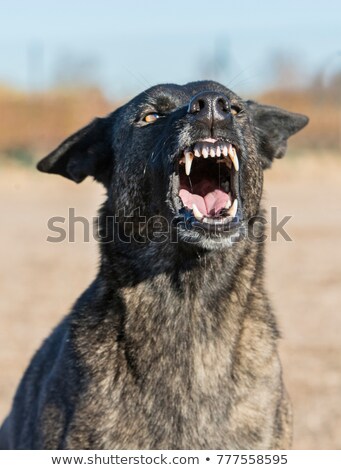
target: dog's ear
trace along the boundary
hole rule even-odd
[[[62,142],[57,148],[40,161],[37,165],[38,170],[44,172],[58,174],[70,179],[78,183],[82,182],[87,176],[92,176],[97,180],[107,185],[110,179],[112,164],[112,155],[111,136],[112,122],[111,115],[104,118],[97,118],[88,125],[75,133]]]
[[[274,106],[261,105],[253,101],[246,101],[256,133],[258,155],[261,159],[262,165],[264,169],[270,167],[274,158],[281,158],[285,155],[288,138],[306,126],[309,120],[306,116],[299,114],[290,112]]]

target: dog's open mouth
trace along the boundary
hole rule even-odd
[[[177,171],[179,179],[178,193],[182,206],[181,211],[193,216],[202,226],[226,226],[238,221],[238,182],[239,162],[236,147],[229,142],[212,139],[206,139],[197,142],[184,150],[177,162]]]

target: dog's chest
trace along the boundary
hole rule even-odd
[[[149,372],[139,378],[128,368],[122,367],[113,384],[112,377],[103,375],[97,382],[96,399],[89,396],[87,414],[81,411],[79,417],[88,416],[90,410],[92,416],[90,433],[98,448],[116,449],[129,448],[195,448],[222,447],[228,431],[228,413],[230,406],[231,386],[228,382],[229,363],[226,359],[217,366],[206,354],[202,346],[197,346],[189,353],[191,357],[184,361],[183,367],[171,367],[171,357],[163,357],[149,363]],[[197,354],[193,361],[193,353]]]
[[[95,387],[90,387],[92,393],[87,400],[87,412],[80,410],[79,417],[92,415],[90,435],[99,448],[185,448],[222,447],[228,431],[228,414],[231,404],[230,357],[228,345],[221,339],[214,341],[206,340],[190,331],[190,323],[186,322],[180,325],[165,325],[151,336],[147,335],[139,341],[138,329],[126,336],[126,344],[118,344],[112,351],[114,357],[104,359],[103,352],[110,350],[102,344],[98,351],[103,364],[112,364],[112,367],[102,367],[93,379]]]
[[[101,342],[92,346],[88,361],[94,365],[93,383],[89,385],[90,394],[82,401],[85,407],[75,414],[75,428],[87,428],[89,443],[82,443],[82,448],[95,447],[100,449],[151,448],[157,449],[178,448],[236,448],[239,437],[247,434],[243,422],[259,422],[259,415],[256,395],[244,388],[240,415],[238,415],[238,394],[244,386],[235,382],[232,371],[238,331],[234,319],[236,313],[233,306],[223,312],[219,306],[216,311],[209,311],[205,304],[177,298],[169,293],[167,299],[158,294],[158,290],[140,292],[135,288],[133,297],[129,297],[129,310],[125,318],[123,336],[118,340],[114,330],[108,335],[108,325],[100,332],[91,332],[92,337],[101,338]],[[220,315],[225,320],[217,325],[217,319]],[[75,443],[70,441],[69,447],[75,447]],[[92,418],[85,423],[84,416]]]

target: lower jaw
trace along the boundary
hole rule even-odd
[[[205,240],[215,241],[217,245],[221,244],[225,246],[227,242],[230,247],[231,243],[231,240],[237,241],[240,237],[243,231],[243,226],[240,213],[239,213],[233,218],[229,217],[221,220],[218,218],[211,218],[209,223],[195,219],[191,210],[186,210],[186,208],[182,208],[176,218],[176,228],[181,240],[194,245],[205,245]]]
[[[242,209],[239,196],[235,196],[237,203],[237,208],[234,216],[230,216],[227,210],[223,210],[218,216],[214,216],[204,215],[199,221],[195,216],[192,209],[184,206],[180,197],[178,194],[179,190],[179,180],[176,185],[172,185],[171,193],[173,193],[171,200],[172,212],[177,214],[174,218],[175,225],[181,232],[185,238],[200,240],[206,237],[211,239],[216,238],[220,240],[230,238],[243,231],[242,227],[243,223]]]
[[[243,225],[241,224],[240,226],[226,232],[216,232],[208,231],[202,232],[194,229],[190,230],[178,230],[177,235],[177,240],[180,246],[182,246],[191,253],[196,253],[203,250],[206,252],[213,251],[229,250],[236,246],[245,238]]]
[[[217,209],[215,214],[209,214],[203,211],[202,214],[193,202],[193,206],[187,207],[184,203],[182,198],[179,193],[180,190],[179,179],[170,191],[173,194],[171,198],[172,202],[171,204],[173,211],[177,214],[175,218],[179,221],[182,221],[187,230],[195,230],[199,229],[208,233],[234,232],[235,230],[242,221],[242,209],[238,195],[232,196],[231,191],[229,194],[231,200],[228,206]]]
[[[219,217],[205,217],[201,220],[197,220],[194,216],[192,211],[184,208],[180,212],[183,219],[184,224],[188,230],[198,228],[202,229],[208,232],[228,232],[233,230],[239,226],[241,221],[239,216],[237,215],[234,217],[225,216]]]

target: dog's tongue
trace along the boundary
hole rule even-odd
[[[192,209],[194,203],[202,214],[206,216],[214,216],[218,214],[226,205],[230,197],[227,193],[219,189],[215,189],[207,193],[203,196],[190,192],[186,189],[180,189],[179,195],[182,200],[184,205],[190,209]]]

